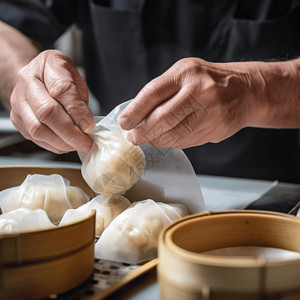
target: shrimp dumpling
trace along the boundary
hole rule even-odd
[[[24,182],[19,186],[4,190],[5,191],[0,192],[0,206],[3,213],[11,211],[21,207],[28,208],[33,210],[39,208],[45,210],[49,218],[54,224],[59,223],[65,212],[67,210],[71,208],[76,208],[86,203],[89,198],[79,187],[71,186],[69,181],[57,174],[47,175],[33,174],[35,175],[28,175]]]
[[[170,223],[188,214],[188,211],[184,205],[180,204],[168,204],[157,202],[150,199],[134,203],[111,222],[95,245],[95,256],[98,258],[122,262],[131,264],[135,264],[150,260],[157,256],[157,247],[159,234],[164,227]]]
[[[96,210],[95,233],[95,237],[100,237],[105,228],[110,224],[113,219],[130,206],[129,200],[121,195],[120,194],[107,196],[103,195],[99,195],[94,198],[85,204],[76,209],[70,209],[66,211],[59,225],[60,226],[69,224],[80,220],[86,217],[92,213],[92,210]]]
[[[7,234],[24,232],[55,228],[55,225],[51,223],[45,211],[40,209],[32,210],[28,208],[20,208],[0,215],[0,234]]]
[[[139,180],[143,173],[145,166],[145,159],[143,151],[139,147],[135,146],[119,131],[103,130],[94,133],[90,135],[93,139],[94,143],[90,151],[83,160],[82,168],[81,169],[83,177],[92,190],[100,194],[123,194],[128,190]]]

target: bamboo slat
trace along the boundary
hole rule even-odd
[[[175,294],[180,299],[263,299],[260,297],[278,297],[275,299],[300,299],[300,258],[280,260],[267,260],[262,257],[228,257],[202,254],[203,251],[236,246],[254,246],[271,247],[300,252],[300,220],[294,216],[278,213],[258,211],[222,211],[218,212],[206,212],[186,217],[173,223],[164,229],[160,236],[159,245],[159,262],[158,271],[162,300],[174,299]]]

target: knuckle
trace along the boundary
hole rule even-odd
[[[67,94],[67,95],[72,93],[74,91],[75,85],[73,81],[64,79],[65,78],[59,78],[51,81],[51,83],[47,86],[48,92],[51,97],[55,99],[59,99],[63,97]]]
[[[86,115],[88,111],[87,105],[82,101],[73,101],[73,102],[64,106],[66,111],[68,112],[68,114],[73,116],[78,115],[82,116],[83,114]]]
[[[183,58],[179,60],[175,63],[175,66],[178,66],[185,67],[191,64],[191,60],[192,62],[191,58]]]
[[[38,120],[34,120],[30,125],[28,129],[29,132],[29,136],[34,140],[42,140],[44,125],[39,122]]]
[[[19,70],[18,71],[16,76],[17,80],[17,82],[23,83],[28,82],[29,74],[27,66],[25,66]]]
[[[143,96],[146,104],[151,104],[152,98],[153,97],[157,98],[160,95],[161,87],[160,81],[156,78],[145,85],[144,87],[141,91],[141,96]]]
[[[160,120],[161,121],[166,119],[168,114],[168,110],[164,107],[160,105],[161,106],[159,106],[155,109],[156,111],[157,116],[158,120]]]
[[[196,83],[194,78],[198,78],[201,73],[203,76],[203,72],[209,67],[210,63],[202,59],[198,58],[190,57],[192,58],[184,58],[178,61],[174,64],[174,72],[178,74],[182,80],[182,84],[185,83],[195,82],[198,86],[199,82]]]
[[[70,61],[69,59],[66,55],[61,52],[55,52],[54,54],[56,55],[52,56],[55,61],[55,66],[60,69],[61,68],[68,69],[69,63],[70,65]]]
[[[55,120],[55,117],[58,113],[61,108],[61,107],[57,102],[51,103],[45,101],[43,105],[42,103],[37,110],[36,112],[36,116],[37,118],[41,123],[48,124]]]
[[[201,62],[202,60],[194,58],[183,58],[181,59],[175,63],[175,66],[183,70],[187,70],[193,68]]]
[[[57,58],[60,58],[62,60],[68,60],[68,58],[66,54],[65,54],[59,50],[55,49],[49,49],[42,52],[41,52],[39,56],[45,59],[50,59],[54,58],[55,59],[58,64],[59,62]]]
[[[11,109],[13,109],[17,102],[18,97],[15,96],[15,92],[13,90],[13,94],[12,92],[10,99],[10,103]]]

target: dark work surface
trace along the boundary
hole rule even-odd
[[[285,183],[279,183],[274,187],[264,194],[258,199],[249,204],[245,209],[262,210],[274,211],[279,212],[296,215],[300,206],[300,186],[295,184]]]

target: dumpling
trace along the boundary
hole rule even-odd
[[[59,226],[66,225],[80,220],[86,217],[91,214],[92,210],[96,210],[95,233],[96,237],[100,237],[105,228],[110,224],[113,219],[131,205],[128,199],[120,195],[112,195],[110,196],[98,195],[90,201],[76,209],[71,209],[67,210],[62,219]]]
[[[157,202],[149,199],[134,203],[111,222],[95,245],[95,256],[98,258],[122,262],[126,263],[135,264],[150,260],[157,256],[157,246],[159,233],[166,225],[188,214],[188,212],[185,206],[181,204],[168,204]]]
[[[24,182],[19,186],[4,190],[5,191],[0,192],[0,206],[3,213],[5,213],[16,209],[20,207],[28,208],[33,210],[39,208],[45,210],[49,218],[54,224],[59,223],[65,212],[67,210],[71,208],[76,208],[86,203],[89,199],[87,195],[78,187],[70,186],[70,182],[58,174],[46,175],[35,174],[33,175],[28,175]]]
[[[17,233],[21,232],[34,231],[45,229],[55,228],[56,226],[52,224],[44,210],[38,209],[32,210],[28,208],[20,208],[0,215],[0,234]]]
[[[92,190],[100,194],[123,194],[128,190],[139,180],[143,173],[145,166],[145,159],[143,151],[138,147],[129,142],[120,130],[103,130],[92,133],[91,136],[94,141],[93,147],[91,149],[84,159],[81,170],[83,177]]]

